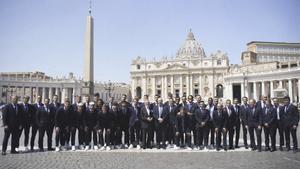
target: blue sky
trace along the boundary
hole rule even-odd
[[[230,63],[240,63],[240,53],[246,49],[246,43],[253,41],[269,41],[300,42],[300,0],[294,0],[93,0],[92,14],[94,18],[95,40],[94,52],[95,62],[95,81],[107,81],[130,82],[130,65],[132,60],[138,56],[150,59],[154,57],[159,58],[166,56],[175,56],[176,52],[184,41],[191,27],[196,39],[203,45],[205,51],[208,56],[218,50],[229,53]],[[66,76],[70,72],[74,72],[75,76],[83,76],[84,48],[84,38],[86,19],[88,12],[88,0],[0,0],[0,72],[15,71],[41,71],[52,76]]]

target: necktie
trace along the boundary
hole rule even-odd
[[[276,107],[277,113],[277,119],[280,120],[279,107]]]
[[[267,116],[268,110],[268,108],[267,107],[265,113]]]

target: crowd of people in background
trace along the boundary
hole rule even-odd
[[[241,146],[258,152],[262,152],[262,134],[263,132],[265,145],[263,150],[272,152],[277,150],[284,151],[291,151],[290,135],[293,141],[293,152],[297,152],[298,148],[296,133],[299,121],[299,110],[290,100],[288,96],[284,97],[282,105],[277,98],[270,99],[264,95],[260,100],[250,99],[243,97],[241,103],[236,99],[222,102],[217,98],[209,97],[206,103],[200,95],[194,96],[170,97],[165,101],[157,94],[154,102],[150,102],[146,94],[142,99],[135,97],[131,103],[127,101],[127,97],[124,93],[120,102],[116,102],[111,96],[106,104],[96,93],[93,99],[88,96],[76,96],[75,103],[71,104],[69,98],[65,98],[63,103],[59,103],[59,99],[56,94],[52,99],[37,96],[36,103],[29,103],[30,98],[26,95],[20,103],[18,96],[12,96],[10,101],[3,109],[3,121],[4,135],[2,147],[2,155],[6,155],[8,140],[11,135],[11,154],[19,154],[20,136],[24,136],[24,152],[34,151],[36,137],[38,132],[38,143],[39,151],[45,151],[43,145],[45,134],[47,135],[48,151],[85,150],[87,151],[91,149],[98,150],[125,149],[149,149],[153,148],[162,149],[175,149],[200,150],[215,149],[219,152],[222,148],[224,151],[237,149]],[[55,146],[51,145],[53,132],[55,132]],[[279,132],[279,146],[276,147],[276,136]],[[242,146],[239,142],[241,129],[242,130]],[[250,136],[250,143],[246,140]],[[79,144],[75,145],[76,139]]]

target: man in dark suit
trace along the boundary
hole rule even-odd
[[[68,98],[65,98],[64,103],[64,105],[57,109],[55,116],[55,129],[56,135],[55,139],[56,143],[56,147],[55,151],[60,151],[59,141],[61,146],[65,146],[63,148],[65,151],[67,148],[67,140],[70,134],[69,135],[70,129],[70,117],[71,111],[72,111],[70,102]]]
[[[271,103],[271,100],[267,100],[265,103],[265,107],[262,110],[262,122],[264,130],[265,140],[265,151],[271,151],[271,152],[275,151],[275,134],[274,134],[276,130],[275,126],[276,118],[276,109],[274,109]],[[271,148],[270,150],[269,143],[269,139],[271,136]]]
[[[235,125],[235,148],[239,148],[238,144],[239,144],[240,131],[241,121],[240,116],[241,118],[241,108],[239,104],[239,100],[238,99],[234,99],[234,103],[233,106],[234,112],[236,116]]]
[[[168,102],[165,106],[165,108],[167,112],[168,116],[167,121],[167,128],[166,135],[168,135],[167,140],[167,142],[170,144],[166,146],[168,147],[166,148],[172,148],[175,143],[175,133],[176,117],[178,110],[177,106],[176,106],[174,101],[173,98],[169,98]]]
[[[142,148],[144,149],[148,148],[152,148],[151,142],[153,139],[153,130],[154,124],[153,113],[150,108],[150,104],[148,100],[145,100],[144,102],[144,106],[141,110],[140,116],[141,121],[142,137]]]
[[[218,103],[217,106],[217,110],[214,111],[213,118],[213,122],[215,127],[216,137],[216,150],[219,151],[220,151],[221,147],[221,136],[223,136],[223,147],[226,152],[227,150],[227,128],[226,128],[228,121],[228,116],[226,112],[221,103]]]
[[[261,110],[255,106],[255,100],[253,99],[252,98],[249,102],[249,106],[247,110],[246,121],[246,127],[248,128],[250,136],[250,139],[252,151],[256,150],[256,148],[258,152],[261,152],[261,135],[262,123],[262,119]],[[257,145],[256,147],[254,136],[254,131],[255,131],[257,139]]]
[[[256,102],[256,108],[258,108],[259,110],[263,110],[261,109],[265,108],[266,104],[266,102],[268,99],[269,98],[265,95],[260,97],[262,98],[260,100]]]
[[[118,132],[118,139],[121,140],[122,136],[122,132],[124,132],[124,143],[121,147],[128,148],[129,144],[129,119],[131,115],[130,106],[127,101],[122,101],[120,107],[121,105],[120,109],[119,113],[120,113],[118,117],[119,119],[120,130]]]
[[[298,108],[290,102],[290,98],[291,97],[287,96],[284,99],[284,113],[283,115],[284,129],[286,141],[286,147],[288,152],[290,149],[290,135],[292,136],[293,142],[293,151],[296,152],[298,151],[298,146],[297,137],[296,132],[297,134],[297,129],[299,121],[299,115]]]
[[[233,144],[233,138],[235,129],[236,119],[237,116],[236,115],[233,107],[231,103],[231,100],[227,99],[229,100],[226,100],[225,112],[227,115],[226,114],[227,118],[228,116],[226,129],[228,130],[229,140],[229,148],[230,150],[234,149]]]
[[[76,132],[78,128],[78,133],[79,149],[82,149],[83,141],[84,141],[83,138],[84,138],[83,133],[82,131],[84,130],[83,127],[83,121],[82,123],[84,116],[83,118],[84,112],[83,114],[82,108],[83,104],[81,102],[81,96],[76,96],[76,98],[75,103],[71,105],[71,111],[72,109],[70,116],[70,136],[67,137],[70,138],[71,136],[71,150],[74,151],[76,150],[75,144]],[[78,107],[79,107],[81,106],[80,112],[78,111]]]
[[[177,112],[176,129],[175,138],[176,146],[174,146],[174,148],[175,150],[181,148],[179,147],[184,147],[186,146],[188,150],[192,150],[191,145],[191,136],[189,124],[190,124],[190,118],[187,114],[187,109],[185,106],[181,106],[178,113]]]
[[[248,99],[247,97],[243,97],[242,100],[243,102],[241,106],[240,107],[240,119],[242,124],[243,136],[244,147],[247,149],[248,149],[247,136],[248,131],[247,131],[248,129],[246,128],[246,124],[247,110],[249,106],[248,103]]]
[[[213,121],[213,113],[217,108],[218,107],[214,104],[213,99],[211,96],[209,99],[208,97],[208,103],[207,108],[209,112],[210,116],[210,118],[207,124],[208,130],[207,136],[208,135],[210,134],[210,148],[213,149],[215,145],[215,127]],[[207,137],[208,139],[208,136]]]
[[[165,148],[166,135],[165,134],[168,111],[164,107],[162,98],[160,98],[158,99],[158,103],[155,107],[154,105],[153,112],[154,121],[156,136],[156,148]]]
[[[11,152],[12,154],[16,154],[18,153],[15,149],[19,141],[19,133],[22,128],[22,117],[23,119],[22,113],[18,104],[17,105],[18,99],[18,97],[16,96],[12,96],[11,99],[11,103],[8,104],[4,106],[2,117],[4,129],[4,136],[2,146],[2,155],[6,155],[7,146],[9,137],[12,136],[11,139]]]
[[[98,149],[97,142],[97,122],[98,114],[95,103],[93,102],[89,102],[89,107],[86,108],[84,122],[86,136],[85,137],[86,141],[85,142],[85,151],[89,150],[91,146],[92,137],[93,137],[93,141],[94,149],[96,150]]]
[[[130,149],[134,147],[135,145],[138,149],[142,148],[140,146],[141,127],[140,120],[140,116],[141,108],[140,108],[138,103],[139,98],[137,97],[136,96],[133,100],[132,107],[130,108],[131,116],[130,114],[129,125],[129,129],[130,141],[130,145],[129,147]]]
[[[210,117],[209,116],[209,112],[205,107],[204,101],[200,101],[198,108],[195,111],[195,116],[196,124],[195,126],[197,134],[196,135],[197,142],[198,144],[196,145],[198,150],[200,149],[202,150],[205,146],[206,149],[208,145],[207,131],[208,132],[207,122],[208,122]],[[203,139],[204,141],[204,147],[203,146]]]
[[[189,127],[191,132],[193,132],[193,142],[196,146],[197,145],[197,143],[198,145],[196,137],[197,139],[196,133],[197,133],[195,129],[196,120],[195,119],[195,110],[197,109],[197,105],[193,102],[194,100],[194,99],[193,95],[189,95],[187,101],[188,99],[186,106],[187,106],[187,110],[188,110],[187,114],[190,118],[190,122]]]
[[[41,96],[37,96],[37,102],[32,106],[34,106],[34,110],[32,115],[31,118],[32,116],[31,122],[32,122],[31,126],[32,126],[31,134],[31,138],[30,143],[31,147],[30,150],[33,151],[34,149],[35,138],[38,130],[38,127],[36,119],[36,113],[39,108],[39,107],[43,107],[42,98]]]
[[[43,144],[43,140],[45,132],[47,133],[48,149],[49,151],[53,151],[54,150],[52,147],[52,140],[53,128],[54,124],[55,112],[51,108],[49,104],[50,100],[47,98],[45,99],[44,100],[44,105],[38,108],[37,112],[36,113],[36,118],[37,124],[39,128],[39,138],[38,143],[39,149],[42,153],[44,151]]]
[[[277,98],[274,98],[273,101],[274,106],[273,104],[273,106],[276,112],[276,116],[275,125],[276,129],[274,133],[275,137],[276,135],[276,131],[278,128],[279,136],[279,150],[282,151],[283,151],[284,141],[284,129],[283,118],[284,110],[284,106],[280,106]],[[276,141],[275,139],[275,143],[276,145]],[[276,148],[275,149],[276,151]]]
[[[23,116],[22,123],[23,128],[20,132],[19,134],[19,138],[21,137],[22,133],[23,129],[24,130],[24,144],[25,150],[26,152],[30,149],[28,147],[29,139],[29,135],[30,129],[32,122],[30,121],[34,118],[30,117],[34,114],[34,108],[32,104],[29,104],[29,101],[30,97],[28,96],[24,96],[23,101],[24,102],[20,104],[20,111],[21,111]],[[17,145],[17,149],[19,146],[20,145]]]

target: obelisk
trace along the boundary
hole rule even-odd
[[[85,39],[85,44],[84,69],[84,74],[83,81],[84,79],[83,94],[84,94],[92,96],[94,92],[94,63],[93,59],[94,55],[93,41],[93,18],[91,12],[91,3],[90,1],[89,14],[87,17],[87,21]]]

